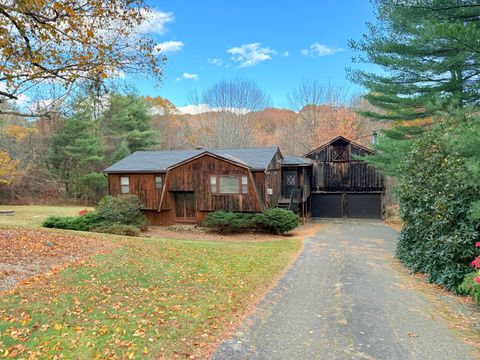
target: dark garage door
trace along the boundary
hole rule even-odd
[[[342,218],[342,194],[311,194],[311,211],[312,217],[321,218]]]
[[[366,194],[356,193],[348,193],[342,198],[342,194],[334,193],[336,194],[311,194],[311,216],[314,218],[340,218],[345,217],[355,219],[381,219],[381,194],[373,193]],[[347,204],[342,204],[344,200]],[[344,215],[344,208],[346,213]]]
[[[347,194],[347,217],[357,219],[381,219],[381,194]]]

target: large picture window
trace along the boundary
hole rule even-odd
[[[120,179],[120,183],[121,193],[123,194],[127,194],[130,192],[129,181],[129,177],[127,176],[121,176]]]
[[[240,176],[218,175],[211,175],[210,180],[210,187],[211,193],[218,194],[244,194],[248,193],[248,176]]]

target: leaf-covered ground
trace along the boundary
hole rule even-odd
[[[0,296],[0,356],[15,358],[76,358],[80,359],[101,358],[199,358],[205,356],[219,337],[243,316],[254,300],[286,266],[301,247],[298,238],[259,243],[183,241],[136,238],[123,238],[112,236],[111,241],[118,245],[109,252],[77,263],[59,272],[50,273]],[[93,237],[97,243],[106,237]]]
[[[22,281],[34,275],[41,273],[50,272],[72,262],[94,254],[111,251],[110,250],[117,245],[105,238],[101,241],[97,238],[79,233],[74,235],[72,233],[61,231],[57,232],[40,230],[18,229],[11,228],[0,230],[0,291],[12,288]]]

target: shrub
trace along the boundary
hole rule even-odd
[[[116,224],[101,224],[92,228],[91,231],[105,233],[120,235],[135,236],[139,236],[140,234],[140,230],[139,228],[132,225]]]
[[[449,290],[456,291],[466,275],[472,271],[469,264],[475,253],[475,243],[479,237],[480,222],[468,219],[471,201],[480,199],[477,185],[471,182],[467,176],[469,172],[464,159],[449,147],[448,129],[440,127],[427,132],[421,139],[415,141],[411,150],[406,156],[400,172],[397,196],[400,203],[400,215],[405,225],[401,233],[396,252],[397,257],[413,271],[426,273],[430,282],[443,285]]]
[[[222,233],[229,233],[238,232],[255,229],[257,220],[256,218],[256,214],[248,213],[233,212],[219,211],[215,211],[207,214],[207,215],[203,223],[203,226],[209,229]]]
[[[64,216],[50,216],[43,222],[43,226],[49,228],[54,228],[75,230],[82,231],[90,231],[92,227],[98,224],[102,221],[96,213],[90,212],[78,217]]]
[[[125,194],[127,195],[111,196],[107,196],[102,199],[96,207],[96,212],[103,222],[110,224],[115,224],[132,225],[143,230],[147,229],[147,222],[145,216],[141,211],[142,205],[140,198],[135,195]]]
[[[269,209],[260,214],[233,212],[217,211],[209,213],[203,222],[203,226],[220,233],[227,233],[242,232],[250,230],[258,230],[265,231],[270,233],[283,234],[293,229],[298,226],[298,216],[291,211],[282,209],[274,208],[276,209]]]
[[[471,262],[471,266],[477,271],[475,271],[466,276],[462,283],[459,287],[459,291],[472,295],[477,303],[480,304],[480,254]],[[480,249],[480,242],[477,242],[475,246]]]
[[[480,305],[480,271],[476,271],[471,273],[465,277],[464,281],[462,283],[459,287],[460,291],[470,295],[474,298],[476,302]]]
[[[266,210],[262,213],[257,215],[257,223],[260,228],[270,233],[283,234],[295,228],[299,225],[299,219],[297,215],[291,211],[279,208],[272,208]]]

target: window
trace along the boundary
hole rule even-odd
[[[248,176],[235,176],[215,175],[211,175],[210,180],[210,187],[211,193],[224,194],[248,194]]]
[[[241,186],[242,184],[241,189],[243,194],[249,193],[248,192],[248,183],[247,176],[242,176],[241,179]]]
[[[155,176],[155,189],[158,190],[162,190],[163,186],[163,178],[160,176]]]
[[[125,194],[130,192],[129,183],[129,177],[127,176],[122,176],[121,178],[120,176],[120,181],[121,193]]]
[[[219,176],[219,193],[226,194],[235,194],[240,192],[239,189],[239,178],[236,176]]]
[[[216,193],[217,191],[217,177],[216,175],[212,175],[210,178],[210,183],[211,193]]]

